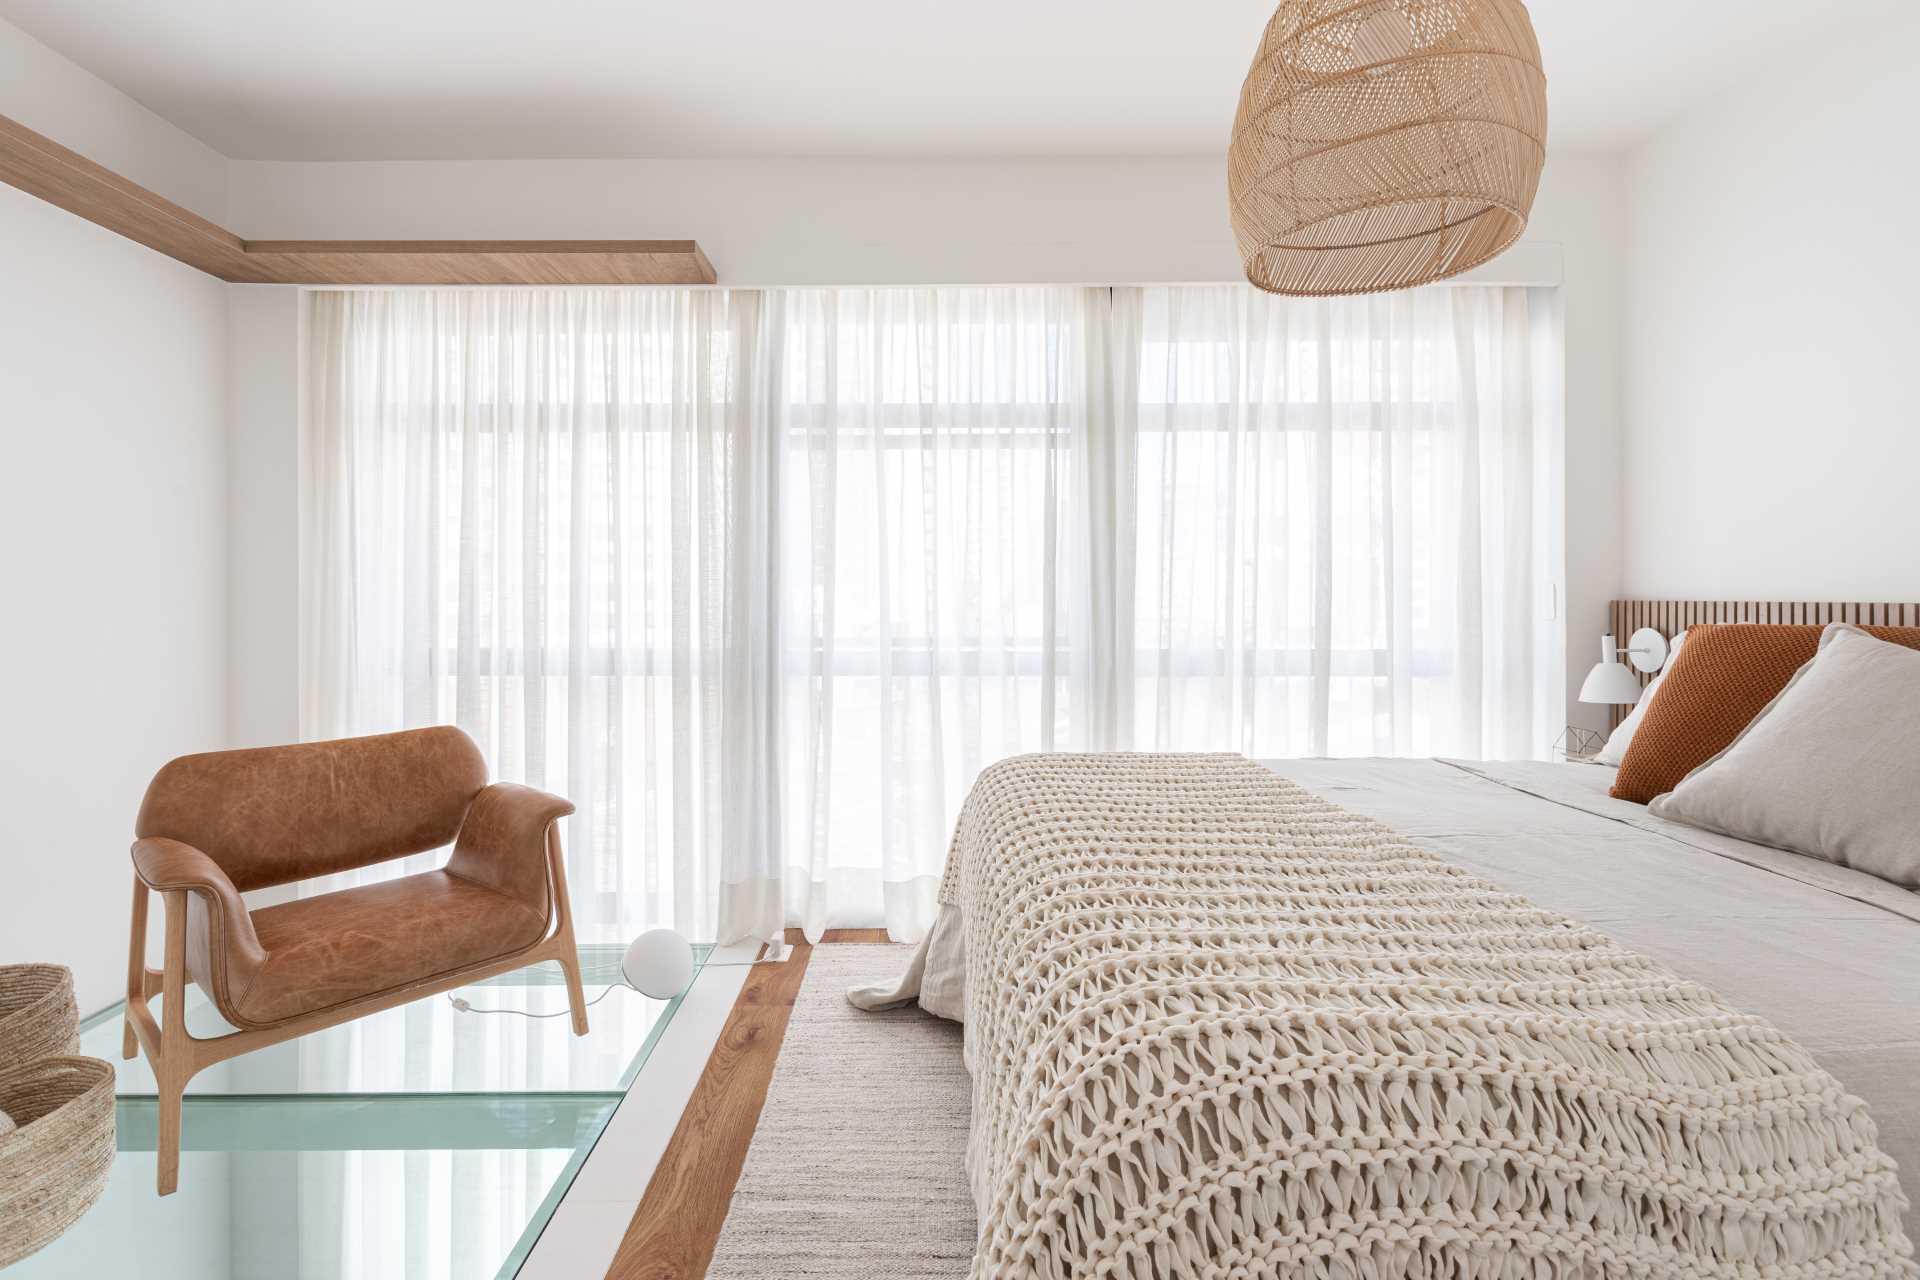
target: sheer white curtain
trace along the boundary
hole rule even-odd
[[[758,379],[762,296],[751,292],[643,290],[334,291],[312,294],[304,731],[311,737],[345,736],[434,723],[457,723],[479,742],[496,777],[535,785],[575,801],[565,840],[572,903],[582,941],[624,942],[644,926],[672,921],[697,937],[761,935],[780,926],[778,839],[756,798],[767,794],[772,656],[765,612],[770,441]],[[363,872],[362,880],[416,870],[412,863]]]
[[[1558,554],[1558,339],[1549,291],[1452,287],[1345,300],[1289,300],[1237,286],[1116,290],[1117,326],[1135,333],[1134,415],[1126,422],[1138,474],[1115,533],[1134,555],[1131,705],[1131,745],[1145,749],[1230,749],[1256,756],[1374,755],[1533,756],[1548,745],[1558,642],[1548,608]]]
[[[1559,639],[1549,600],[1560,557],[1558,330],[1552,292],[1461,287],[1346,301],[1295,301],[1226,286],[1133,289],[603,290],[317,293],[313,302],[306,732],[323,737],[452,720],[476,735],[497,774],[570,795],[569,865],[584,938],[614,942],[660,922],[706,938],[884,923],[901,939],[925,929],[953,815],[979,768],[1010,753],[1054,749],[1229,749],[1255,754],[1539,755],[1556,729]]]
[[[1013,753],[1088,745],[1084,531],[1072,521],[1083,500],[1091,351],[1099,344],[1107,303],[1106,290],[1006,288],[809,290],[777,294],[775,409],[782,492],[775,588],[783,650],[783,755],[775,786],[784,812],[788,915],[816,936],[825,927],[883,922],[897,936],[916,937],[931,921],[946,841],[961,798],[981,767]]]

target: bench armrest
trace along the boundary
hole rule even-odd
[[[498,783],[483,788],[469,805],[446,869],[449,873],[485,886],[524,904],[545,920],[553,919],[547,858],[547,831],[553,822],[576,811],[572,802],[522,785]]]
[[[202,851],[182,842],[162,837],[143,837],[132,843],[131,855],[137,875],[150,889],[160,892],[186,891],[198,895],[205,907],[209,933],[204,942],[191,936],[195,931],[191,912],[189,951],[204,954],[210,966],[218,967],[230,960],[241,970],[256,968],[265,959],[244,900],[222,869]]]

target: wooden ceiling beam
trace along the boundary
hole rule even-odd
[[[288,282],[373,285],[426,284],[666,285],[715,283],[715,272],[695,240],[673,241],[248,241],[244,247],[248,261],[267,265],[277,278]]]
[[[497,241],[247,241],[5,116],[0,116],[0,180],[216,277],[230,282],[323,285],[682,285],[715,283],[715,270],[695,240]]]
[[[237,236],[5,116],[0,116],[0,180],[198,269],[226,280],[254,282],[262,278],[246,259],[244,243]]]

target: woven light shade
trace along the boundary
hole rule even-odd
[[[1270,21],[1243,87],[1227,162],[1232,220],[1247,278],[1262,290],[1298,296],[1348,295],[1413,287],[1456,275],[1499,255],[1525,228],[1544,162],[1547,109],[1539,47],[1524,3],[1511,0],[1284,0]]]

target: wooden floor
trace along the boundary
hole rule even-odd
[[[794,950],[788,962],[751,969],[711,1056],[625,1234],[606,1280],[700,1280],[705,1275],[763,1104],[789,1019],[813,950],[796,929],[788,932]],[[885,930],[837,930],[826,933],[824,943],[887,943]]]

